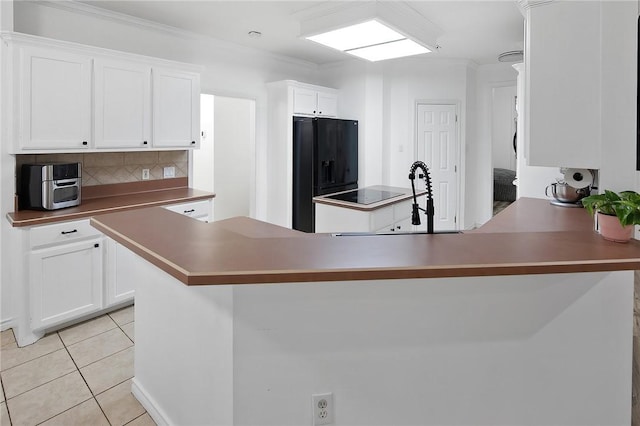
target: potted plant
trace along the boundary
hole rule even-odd
[[[593,215],[597,213],[597,221],[602,237],[608,240],[619,242],[626,242],[631,239],[635,225],[640,225],[640,195],[634,191],[625,191],[618,193],[609,190],[605,190],[604,194],[596,194],[585,197],[581,201],[584,207]]]

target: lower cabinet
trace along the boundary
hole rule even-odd
[[[105,246],[106,250],[105,255],[105,303],[106,307],[122,303],[134,299],[134,289],[131,280],[127,278],[132,275],[133,264],[132,259],[135,255],[120,244],[105,236]]]
[[[315,204],[316,214],[316,233],[361,232],[398,232],[411,231],[411,212],[412,200],[405,200],[372,210],[359,210],[333,205],[318,203]]]
[[[88,219],[84,219],[31,227],[26,231],[28,236],[28,252],[27,250],[30,315],[30,325],[32,330],[42,330],[74,320],[95,312],[134,300],[134,290],[130,277],[134,275],[135,255],[115,241],[107,237],[91,226]],[[205,200],[166,206],[171,210],[204,221],[211,220],[211,200]]]
[[[94,238],[89,240],[64,244],[33,250],[29,256],[29,276],[31,299],[31,324],[33,329],[41,329],[67,321],[102,309],[103,301],[102,268],[103,260],[102,238]]]
[[[185,215],[198,220],[205,222],[210,222],[212,213],[212,200],[201,200],[203,201],[198,201],[186,203],[170,205],[165,207],[168,210]]]

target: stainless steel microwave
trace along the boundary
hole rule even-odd
[[[47,164],[23,164],[21,168],[18,199],[20,209],[52,210],[79,205],[81,201],[81,163],[49,163]]]

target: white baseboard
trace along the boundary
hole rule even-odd
[[[132,384],[131,389],[132,393],[139,402],[146,410],[151,417],[158,426],[167,426],[171,424],[166,414],[155,402],[144,389],[144,388],[134,377],[132,380]]]
[[[4,319],[0,320],[0,331],[4,331],[10,328],[16,327],[15,326],[15,319],[13,318],[7,318],[9,319]]]

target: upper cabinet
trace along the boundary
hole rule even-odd
[[[14,143],[11,153],[70,152],[112,150],[181,149],[198,147],[200,77],[196,66],[109,50],[18,34],[6,34],[1,37],[9,43],[13,63],[12,90],[13,107],[10,112],[13,116],[10,136]]]
[[[123,61],[103,60],[95,60],[95,148],[145,148],[150,146],[151,140],[151,67],[147,65],[131,63]]]
[[[198,137],[200,83],[198,74],[165,69],[153,69],[153,85],[154,147],[198,147],[200,138]]]
[[[330,89],[322,89],[318,90],[301,87],[293,87],[293,113],[297,115],[322,116],[327,117],[337,117],[337,94]]]
[[[19,90],[22,106],[20,111],[21,145],[22,149],[87,149],[91,138],[91,57],[50,49],[29,48],[23,49],[20,53],[21,84]]]
[[[557,166],[600,169],[601,145],[601,115],[602,49],[601,2],[570,2],[558,1],[542,3],[530,0],[526,6],[525,71],[525,131],[528,144],[527,161],[531,166]]]

